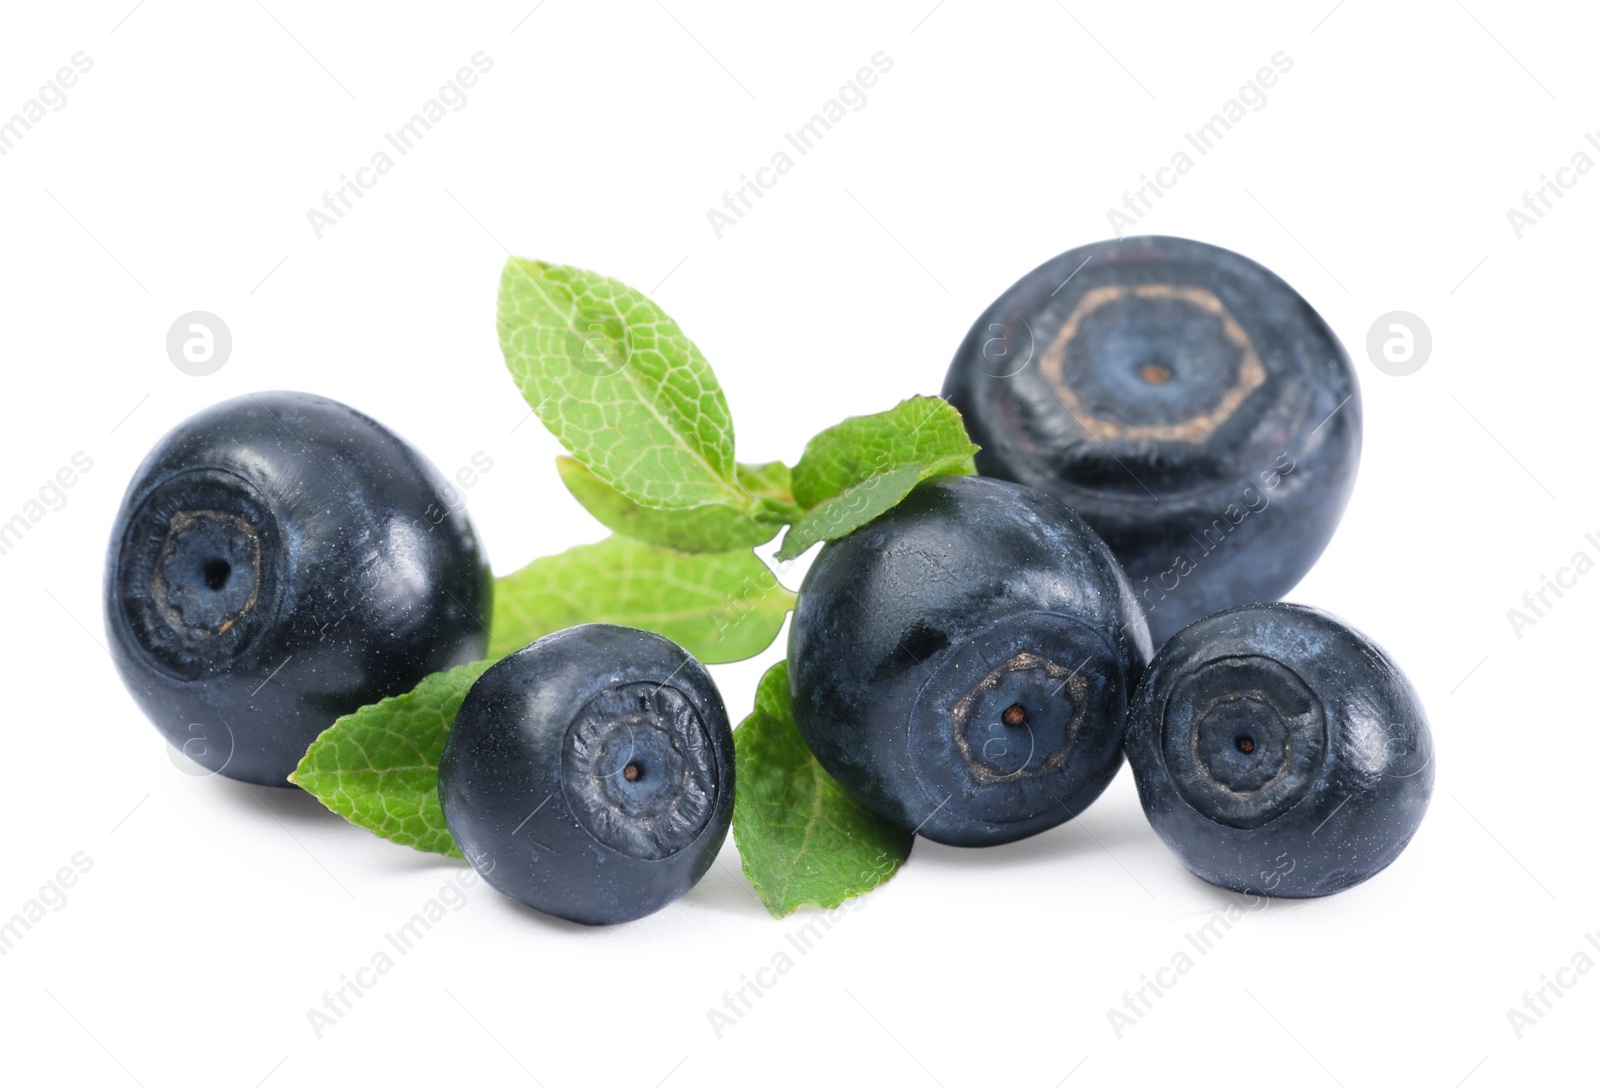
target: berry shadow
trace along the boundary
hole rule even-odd
[[[232,809],[246,819],[270,822],[274,820],[295,836],[312,833],[378,840],[382,848],[369,852],[374,868],[392,872],[437,871],[452,870],[467,864],[464,860],[391,842],[347,821],[327,808],[311,794],[297,787],[286,789],[261,786],[212,774],[203,786],[222,807]]]
[[[919,837],[914,845],[910,863],[968,871],[1023,870],[1042,865],[1070,864],[1073,859],[1110,853],[1125,865],[1127,853],[1133,849],[1146,848],[1157,842],[1133,794],[1117,787],[1115,780],[1110,792],[1091,809],[1049,830],[1018,841],[980,848],[949,846]],[[1126,772],[1118,771],[1118,780]]]

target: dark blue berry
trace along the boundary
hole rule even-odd
[[[1147,237],[1101,242],[1064,253],[1022,277],[980,316],[951,363],[943,393],[964,415],[982,473],[1044,489],[1066,502],[1099,533],[1126,568],[1157,645],[1185,624],[1226,607],[1279,598],[1296,584],[1321,554],[1340,520],[1355,477],[1361,441],[1361,408],[1353,369],[1335,334],[1299,294],[1261,265],[1225,249],[1177,238]]]
[[[534,909],[586,924],[617,924],[650,914],[687,892],[711,866],[730,827],[734,793],[733,734],[720,696],[705,669],[677,644],[649,631],[590,623],[548,635],[493,666],[473,685],[461,706],[440,762],[439,791],[447,826],[465,854],[490,885]]]
[[[798,728],[822,765],[852,794],[885,817],[936,841],[968,846],[1007,842],[1045,830],[1076,815],[1102,792],[1120,765],[1126,703],[1151,651],[1145,624],[1120,568],[1094,532],[1058,500],[1028,488],[974,476],[945,476],[925,481],[890,512],[824,548],[802,584],[790,634],[791,685]]]
[[[250,782],[282,787],[311,742],[339,716],[413,687],[424,675],[483,657],[492,592],[491,573],[465,514],[436,470],[413,447],[375,421],[338,402],[302,393],[270,392],[228,400],[186,420],[162,439],[134,474],[113,527],[105,577],[105,613],[111,653],[134,699],[172,745],[209,770]]]
[[[1374,642],[1326,613],[1299,605],[1273,604],[1240,607],[1201,620],[1176,635],[1157,653],[1134,699],[1126,745],[1143,807],[1154,829],[1191,872],[1210,883],[1239,892],[1286,897],[1321,896],[1361,883],[1393,862],[1416,832],[1431,797],[1434,773],[1432,739],[1421,701],[1398,667]]]

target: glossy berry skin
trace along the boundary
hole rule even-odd
[[[1047,490],[1071,506],[1101,535],[1125,567],[1157,645],[1186,624],[1229,606],[1277,599],[1293,587],[1318,559],[1338,524],[1355,479],[1361,442],[1361,407],[1353,366],[1331,329],[1299,294],[1263,266],[1225,249],[1179,238],[1142,237],[1101,242],[1069,251],[1034,269],[1001,295],[975,323],[949,368],[943,394],[964,416],[982,473]]]
[[[439,790],[446,823],[466,857],[493,888],[539,911],[589,925],[622,923],[651,914],[686,893],[712,865],[729,831],[734,799],[733,736],[721,697],[705,669],[681,647],[656,633],[606,624],[586,624],[549,634],[492,666],[470,689],[457,715],[440,763]]]
[[[1371,640],[1325,612],[1296,604],[1242,606],[1207,618],[1181,631],[1158,652],[1135,697],[1126,744],[1142,804],[1157,834],[1195,876],[1226,889],[1259,895],[1300,898],[1331,894],[1367,880],[1395,860],[1413,836],[1429,804],[1434,776],[1432,737],[1420,698],[1392,660]]]
[[[975,476],[945,476],[923,481],[894,509],[823,549],[803,582],[789,635],[790,677],[797,727],[820,762],[851,794],[886,818],[939,842],[970,847],[1008,842],[1054,827],[1077,814],[1099,795],[1120,767],[1126,703],[1150,655],[1149,633],[1120,568],[1092,530],[1055,498],[1017,485]]]
[[[103,591],[109,649],[131,695],[170,743],[208,770],[248,782],[282,787],[313,739],[344,713],[408,690],[427,674],[484,657],[492,590],[491,573],[464,512],[452,510],[448,486],[417,450],[380,424],[339,402],[303,393],[269,391],[222,402],[188,419],[164,437],[141,464],[127,490],[112,532]]]

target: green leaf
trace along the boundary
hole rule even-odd
[[[769,510],[785,522],[792,521],[800,512],[792,494],[791,469],[780,460],[757,465],[738,464],[737,474],[741,484]]]
[[[860,805],[818,764],[796,728],[790,697],[787,662],[778,662],[760,680],[753,711],[734,733],[736,761],[733,830],[745,874],[771,913],[780,919],[806,903],[830,909],[887,881],[909,856],[914,836]]]
[[[663,311],[636,289],[590,271],[512,258],[501,278],[498,313],[499,339],[509,369],[532,409],[572,454],[604,482],[634,502],[653,508],[694,508],[719,503],[745,509],[752,499],[737,481],[732,422],[724,395],[702,353]]]
[[[340,816],[385,838],[420,850],[462,856],[445,825],[438,794],[438,766],[447,736],[460,705],[472,683],[490,666],[486,660],[425,677],[410,693],[384,699],[338,719],[313,742],[289,779]]]
[[[774,640],[795,598],[751,550],[693,554],[671,550],[615,535],[597,543],[577,546],[558,554],[537,559],[517,571],[496,580],[490,650],[495,657],[504,656],[550,632],[584,622],[607,622],[652,630],[676,641],[703,663],[738,661],[760,652]]]
[[[776,556],[781,559],[795,558],[818,541],[837,539],[892,508],[921,480],[940,474],[973,474],[972,457],[979,449],[969,441],[959,413],[940,397],[913,397],[885,412],[850,418],[812,438],[792,474],[792,493],[797,504],[806,512],[792,524]]]
[[[969,441],[959,412],[940,397],[920,396],[906,399],[888,411],[849,418],[813,437],[791,475],[793,497],[803,507],[809,509],[879,475],[909,466],[920,466],[928,476],[961,471],[972,472],[971,459],[979,449]]]
[[[790,527],[776,555],[779,559],[795,559],[816,543],[841,537],[896,506],[923,477],[919,466],[906,466],[881,475],[873,477],[824,502],[805,514]]]
[[[733,506],[713,504],[685,509],[659,509],[643,506],[628,499],[571,457],[557,457],[557,469],[570,493],[600,522],[613,531],[640,540],[687,552],[716,552],[752,547],[770,540],[781,529],[782,521],[772,517],[759,518]]]

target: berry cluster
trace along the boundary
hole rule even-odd
[[[743,465],[720,492],[738,507],[655,508],[624,495],[598,435],[567,426],[563,479],[608,526],[665,539],[679,560],[719,533],[748,551],[789,523],[788,551],[827,539],[800,588],[789,633],[785,718],[844,796],[894,833],[970,847],[1010,842],[1064,823],[1099,797],[1127,758],[1152,827],[1194,875],[1234,891],[1289,897],[1321,896],[1359,883],[1393,862],[1418,827],[1432,792],[1432,741],[1418,696],[1386,653],[1328,613],[1278,601],[1315,563],[1339,522],[1356,474],[1362,421],[1354,372],[1334,333],[1288,284],[1243,256],[1192,241],[1142,237],[1074,249],[1024,276],[980,317],[950,365],[943,394],[962,414],[943,453],[896,454],[893,413],[848,422],[806,454],[830,468]],[[210,770],[256,784],[286,785],[313,745],[364,708],[405,695],[445,669],[461,677],[427,797],[455,845],[496,889],[540,910],[591,925],[638,919],[684,894],[709,868],[735,820],[735,737],[719,692],[695,655],[664,635],[611,622],[576,622],[487,664],[495,585],[469,520],[436,470],[410,444],[349,407],[304,393],[267,393],[225,402],[181,424],[149,454],[128,489],[111,538],[104,593],[112,655],[135,699],[170,743]],[[621,353],[603,373],[575,358],[571,388],[590,391],[631,360]],[[836,451],[845,440],[876,446],[885,465],[878,476]],[[921,407],[903,449],[933,442]]]

